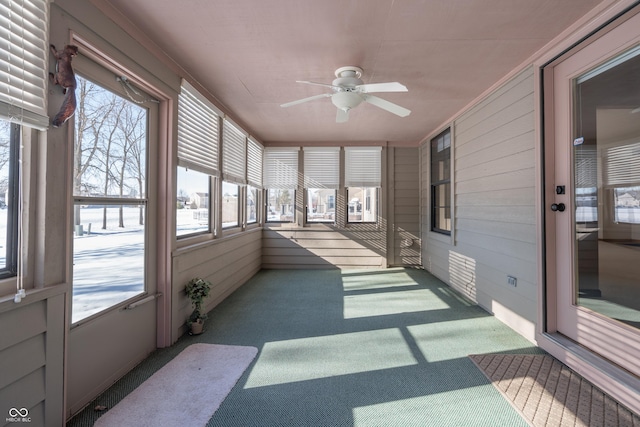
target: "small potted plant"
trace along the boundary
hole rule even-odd
[[[208,281],[198,277],[190,280],[185,287],[186,294],[191,301],[194,310],[191,314],[186,324],[190,327],[192,335],[202,334],[204,323],[207,317],[206,313],[202,313],[202,305],[204,298],[208,296],[211,288],[211,283]]]

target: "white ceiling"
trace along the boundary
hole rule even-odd
[[[497,81],[598,4],[599,0],[181,0],[103,0],[108,2],[148,36],[169,56],[215,96],[223,108],[250,133],[266,144],[324,142],[395,142],[416,144]],[[399,81],[408,87],[408,93],[383,93],[378,96],[412,110],[411,116],[402,118],[365,103],[352,110],[348,123],[335,123],[336,110],[329,97],[282,109],[279,104],[327,92],[327,88],[296,83],[299,79],[331,84],[336,68],[353,64],[364,69],[364,83]]]

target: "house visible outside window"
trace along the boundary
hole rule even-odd
[[[220,112],[192,86],[188,82],[183,81],[178,100],[178,156],[176,202],[176,235],[179,239],[201,234],[211,233],[215,234],[215,194],[212,190],[219,182],[219,142]]]
[[[0,119],[0,278],[13,276],[17,273],[18,235],[18,181],[20,172],[19,165],[20,125]]]
[[[293,188],[289,189],[279,189],[269,188],[267,192],[266,222],[295,222],[295,191]]]
[[[234,183],[223,181],[222,184],[222,199],[221,203],[222,227],[225,228],[237,227],[239,225],[240,211],[240,205],[239,201],[240,191],[240,186]]]
[[[266,190],[265,217],[266,222],[295,222],[295,217],[296,207],[295,203],[296,197],[296,189],[298,186],[298,165],[299,147],[265,147],[263,155],[263,185]]]
[[[451,235],[451,170],[450,166],[451,158],[451,138],[450,129],[447,129],[439,135],[431,140],[430,150],[431,156],[430,164],[431,168],[431,230],[442,234]]]
[[[381,185],[381,147],[345,147],[345,183],[347,194],[347,223],[377,223],[378,219],[379,201],[379,189]]]
[[[304,161],[304,183],[306,190],[306,223],[335,223],[336,218],[335,205],[336,194],[339,183],[340,151],[340,147],[306,147],[303,149]]]
[[[372,187],[347,187],[348,212],[347,221],[351,223],[374,223],[377,221],[378,213],[378,188]]]
[[[176,233],[178,237],[210,232],[211,195],[211,179],[210,175],[194,170],[179,167],[177,179],[176,224]]]
[[[106,88],[78,75],[77,99],[78,105],[75,117],[73,180],[74,213],[72,322],[74,323],[134,297],[145,291],[147,204],[147,160],[149,109],[140,106]]]

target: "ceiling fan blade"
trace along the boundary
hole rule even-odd
[[[317,99],[328,97],[331,97],[332,94],[319,94],[321,95],[316,95],[298,100],[290,102],[283,104],[281,104],[281,107],[288,107],[299,104]]]
[[[408,90],[405,86],[398,82],[388,82],[386,83],[382,83],[364,84],[356,86],[359,91],[367,93],[380,92],[407,92]]]
[[[306,84],[319,86],[331,88],[337,88],[339,87],[330,84],[322,83],[307,81],[296,81],[296,83],[301,83]]]
[[[405,117],[409,115],[411,111],[405,108],[391,102],[378,97],[372,95],[364,94],[364,101],[365,101],[376,106],[401,117]]]
[[[348,121],[349,114],[349,110],[346,110],[346,111],[339,108],[337,109],[336,122],[337,123],[343,123]]]

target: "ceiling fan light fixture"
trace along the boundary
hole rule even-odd
[[[344,91],[340,91],[342,92],[337,92],[332,95],[331,96],[332,103],[338,108],[344,111],[347,111],[358,106],[364,100],[362,96],[356,92]]]

